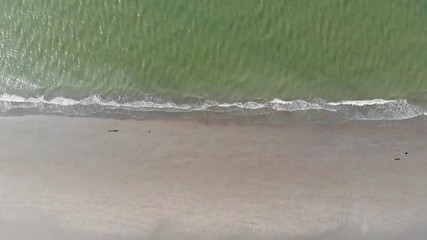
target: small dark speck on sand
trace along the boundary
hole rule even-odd
[[[151,133],[151,130],[148,130],[147,133]]]
[[[119,132],[119,130],[115,129],[112,129],[108,130],[108,132]]]
[[[401,158],[394,158],[394,160],[401,160]]]

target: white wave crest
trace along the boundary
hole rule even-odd
[[[272,109],[279,111],[289,111],[310,110],[318,110],[323,109],[327,110],[318,103],[309,102],[302,100],[288,101],[284,101],[279,99],[275,99],[269,102],[269,104]]]
[[[180,104],[169,101],[153,100],[147,101],[143,100],[123,102],[111,100],[105,100],[96,95],[79,100],[67,98],[59,97],[47,99],[43,96],[26,98],[21,96],[4,94],[0,95],[0,112],[4,113],[16,109],[31,109],[41,113],[64,113],[78,115],[84,115],[114,109],[121,109],[131,111],[144,112],[153,111],[176,112],[208,111],[219,112],[226,112],[243,110],[247,113],[255,114],[269,112],[291,112],[313,110],[316,112],[322,111],[333,112],[346,119],[355,120],[398,120],[412,118],[419,116],[427,116],[427,111],[421,107],[410,104],[405,99],[397,100],[383,100],[383,99],[343,101],[339,102],[327,102],[323,100],[308,101],[302,100],[286,101],[279,99],[274,99],[271,101],[260,101],[234,102],[230,103],[213,101],[209,100],[199,102]]]
[[[328,102],[328,104],[332,106],[347,105],[361,106],[380,105],[392,103],[399,101],[400,100],[390,100],[378,99],[374,99],[372,100],[352,100],[337,102]]]

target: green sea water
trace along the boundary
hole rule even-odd
[[[53,0],[39,1],[17,0],[1,0],[0,5],[0,92],[23,96],[36,96],[81,98],[96,94],[108,97],[126,96],[137,99],[142,96],[162,96],[176,99],[192,97],[217,100],[279,99],[288,100],[321,98],[332,101],[358,99],[409,99],[421,101],[427,100],[427,0],[238,0],[106,0],[87,1],[77,0]]]

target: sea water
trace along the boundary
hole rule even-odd
[[[98,114],[142,118],[151,112],[185,114],[210,113],[243,116],[283,116],[280,121],[291,115],[300,120],[333,119],[354,120],[398,120],[412,118],[424,119],[427,111],[427,6],[424,0],[381,0],[375,1],[325,0],[321,1],[301,0],[276,1],[272,0],[173,0],[103,0],[99,1],[59,0],[39,1],[5,0],[0,2],[0,111],[2,115],[21,114],[60,114],[82,116]]]

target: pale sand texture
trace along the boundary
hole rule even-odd
[[[4,239],[246,239],[276,239],[310,236],[317,240],[333,229],[347,227],[352,228],[344,236],[359,234],[365,236],[376,233],[393,235],[425,226],[427,213],[427,124],[403,124],[347,123],[331,125],[311,124],[286,124],[273,126],[249,124],[206,124],[189,121],[167,120],[149,120],[145,121],[37,116],[0,118],[0,231]],[[401,161],[393,161],[397,149],[409,152]],[[108,133],[107,129],[120,129],[119,133]]]

